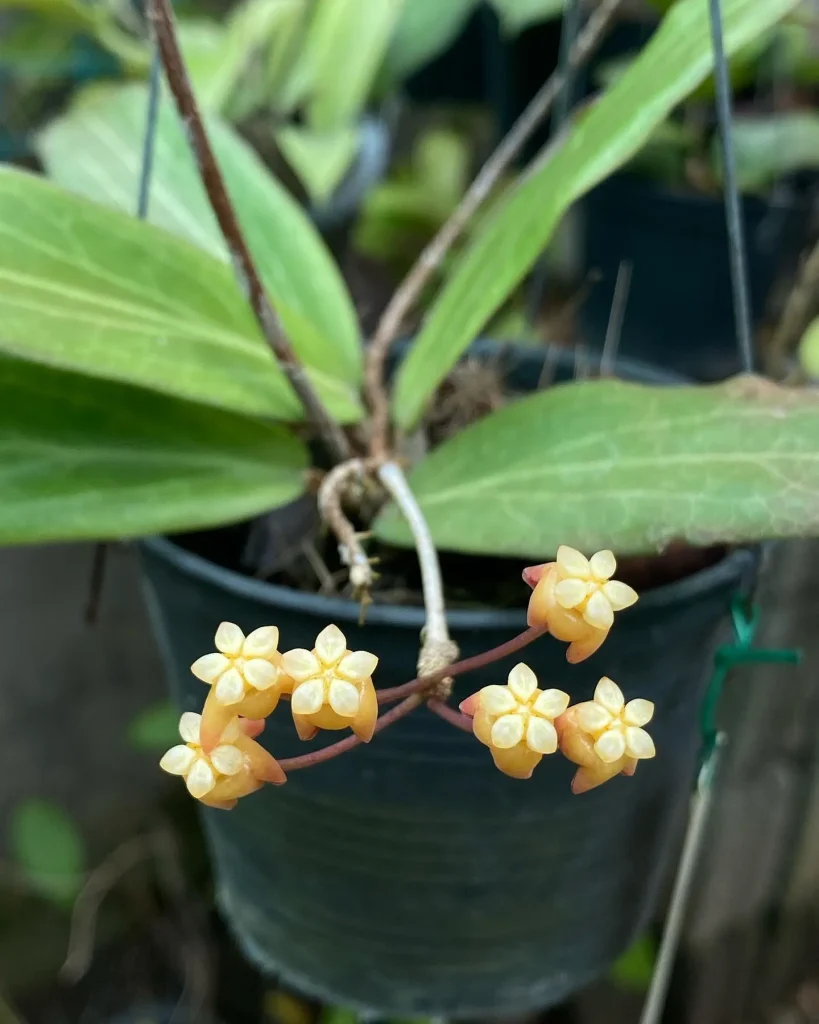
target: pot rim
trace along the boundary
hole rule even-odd
[[[139,541],[149,552],[169,563],[185,575],[219,587],[239,597],[254,600],[272,607],[283,607],[332,620],[357,622],[360,617],[360,605],[356,601],[301,591],[249,577],[236,571],[218,565],[181,547],[165,537],[149,537]],[[630,614],[653,610],[693,599],[734,579],[739,583],[752,568],[758,557],[758,548],[740,547],[731,551],[717,563],[682,579],[647,591]],[[452,629],[467,631],[500,626],[519,628],[525,625],[525,606],[518,609],[452,609],[447,611],[447,621]],[[367,623],[402,626],[419,630],[424,626],[424,609],[419,606],[405,606],[374,603],[367,608]]]

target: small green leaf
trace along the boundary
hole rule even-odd
[[[223,121],[215,116],[207,120],[209,135],[249,245],[267,289],[297,353],[337,396],[335,414],[349,420],[362,414],[357,392],[361,374],[361,344],[355,310],[335,263],[308,216],[264,166],[250,147]],[[138,188],[141,146],[147,100],[147,85],[135,84],[91,92],[41,134],[38,147],[50,176],[65,188],[130,213],[134,210]],[[229,264],[229,256],[177,117],[169,102],[161,103],[149,211],[150,221],[188,240],[216,258]]]
[[[649,936],[644,936],[634,942],[618,959],[612,966],[609,975],[612,982],[619,987],[630,991],[641,992],[647,991],[652,979],[656,958],[656,951],[655,944]]]
[[[382,64],[391,35],[406,0],[317,0],[306,40],[303,59],[312,84],[308,95],[307,116],[312,127],[319,130],[331,130],[357,121],[364,109],[377,72]]]
[[[308,459],[304,446],[280,426],[159,395],[154,392],[77,375],[36,364],[0,356],[0,544],[12,544],[81,539],[111,539],[194,529],[244,519],[295,499],[302,491]]]
[[[39,177],[0,166],[0,351],[109,379],[124,381],[214,406],[283,419],[299,418],[300,406],[262,337],[228,266],[170,234],[128,216],[64,192]],[[300,349],[318,391],[341,420],[355,419],[360,411],[356,391],[334,372],[347,361],[332,357],[323,344],[305,345],[315,335],[302,332]],[[175,208],[180,219],[190,215],[182,209]],[[287,318],[292,322],[296,311],[291,305]]]
[[[565,5],[565,0],[491,0],[492,5],[496,10],[501,21],[502,29],[506,34],[513,35],[536,23],[559,17]]]
[[[10,845],[13,856],[33,889],[42,896],[62,906],[71,906],[84,881],[85,857],[83,841],[71,819],[56,805],[41,799],[29,799],[17,805],[13,810],[10,825]]]
[[[416,422],[427,400],[490,317],[518,286],[547,244],[569,206],[636,153],[667,116],[709,73],[714,65],[707,4],[701,0],[678,0],[646,47],[619,80],[575,123],[562,146],[552,155],[542,158],[498,206],[455,265],[428,313],[420,333],[397,376],[392,409],[399,426],[407,430]],[[797,5],[798,0],[725,0],[723,7],[726,52],[731,53],[755,38]]]
[[[179,742],[179,711],[168,701],[161,701],[143,710],[128,725],[128,740],[131,746],[138,750],[151,752],[162,751]]]
[[[318,132],[301,126],[289,126],[276,131],[276,141],[286,159],[303,184],[311,201],[319,206],[329,200],[355,160],[358,144],[357,129],[344,127],[332,131]]]
[[[733,142],[739,187],[745,191],[757,191],[767,189],[783,176],[794,172],[819,168],[819,115],[805,111],[735,118],[733,130]],[[715,140],[713,153],[716,165],[721,163],[718,145]]]
[[[469,17],[478,6],[478,0],[447,0],[446,4],[438,0],[405,0],[393,32],[384,62],[381,77],[385,89],[403,81],[411,74],[446,50],[457,37]]]
[[[607,380],[567,383],[513,402],[449,440],[422,461],[408,479],[428,521],[436,544],[444,550],[538,558],[552,557],[561,543],[583,550],[613,549],[619,554],[657,552],[676,540],[695,545],[752,542],[779,537],[808,536],[819,533],[819,393],[809,390],[788,390],[756,377],[740,377],[718,385],[691,387],[653,387]],[[376,536],[389,543],[409,544],[411,539],[401,516],[389,505],[375,523]]]

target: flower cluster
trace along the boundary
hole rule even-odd
[[[348,651],[343,633],[333,624],[319,633],[313,650],[295,649],[279,654],[279,630],[274,626],[262,626],[246,636],[237,625],[225,621],[219,625],[214,640],[216,651],[198,658],[191,667],[192,673],[210,687],[201,715],[186,711],[180,720],[180,735],[185,742],[170,749],[159,763],[168,773],[184,776],[189,793],[207,806],[228,809],[265,783],[281,784],[287,780],[284,772],[272,755],[254,739],[264,730],[264,721],[276,708],[281,698],[289,696],[296,731],[302,739],[311,739],[319,729],[337,730],[349,727],[362,742],[368,742],[374,733],[379,707],[371,678],[379,659],[365,651]]]
[[[582,793],[621,773],[633,775],[637,760],[651,758],[655,753],[653,741],[642,727],[653,717],[654,704],[640,698],[625,703],[621,689],[606,676],[598,682],[593,700],[569,707],[570,696],[558,689],[540,690],[534,672],[522,662],[510,671],[506,686],[488,685],[461,703],[461,710],[472,718],[472,728],[477,739],[489,748],[496,766],[504,773],[515,778],[529,778],[542,757],[560,750],[567,758],[580,766],[573,782],[573,792]]]
[[[282,699],[289,699],[295,730],[302,740],[311,740],[319,730],[350,730],[360,742],[370,742],[378,720],[378,696],[372,680],[379,658],[366,651],[350,651],[344,634],[333,624],[320,631],[312,649],[296,648],[280,653],[278,627],[262,626],[245,635],[238,625],[223,621],[215,632],[215,651],[196,659],[190,671],[210,687],[201,715],[186,711],[179,720],[182,743],[171,748],[159,762],[164,771],[184,777],[190,795],[211,807],[228,809],[266,783],[281,784],[287,780],[282,766],[256,739]],[[620,774],[632,775],[639,760],[655,757],[654,743],[644,728],[653,716],[654,705],[645,699],[626,701],[618,685],[605,676],[599,680],[592,700],[570,706],[570,695],[558,689],[540,689],[533,670],[521,662],[510,671],[505,685],[487,685],[459,705],[465,718],[443,708],[437,709],[468,730],[488,748],[499,771],[518,779],[529,778],[543,757],[560,751],[578,767],[571,789],[580,794]],[[560,546],[555,561],[524,569],[523,578],[533,588],[528,608],[529,641],[544,631],[569,644],[566,659],[573,664],[588,658],[601,646],[613,624],[615,613],[635,603],[639,597],[631,587],[612,578],[617,567],[613,552],[603,550],[588,558],[571,547]],[[436,678],[431,676],[381,694],[384,701],[419,692]],[[504,644],[483,656],[483,664],[502,657]],[[396,711],[403,713],[420,700],[415,695]],[[299,767],[316,759],[310,754],[289,766]],[[451,669],[467,671],[467,662]],[[391,711],[382,724],[398,716]],[[322,760],[333,754],[321,750]]]

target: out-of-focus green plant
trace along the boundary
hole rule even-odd
[[[312,460],[301,406],[248,308],[179,128],[161,131],[149,215],[152,223],[137,222],[132,213],[138,165],[90,99],[83,112],[88,121],[45,137],[48,167],[72,189],[105,199],[107,207],[35,177],[5,168],[0,179],[0,543],[122,537],[232,523],[283,505],[306,493]],[[457,551],[528,556],[553,553],[569,536],[583,549],[649,553],[675,540],[707,545],[813,533],[819,526],[819,405],[813,392],[792,392],[750,376],[711,387],[648,387],[607,380],[584,380],[509,402],[422,456],[408,475],[437,545]],[[708,9],[700,0],[678,0],[638,59],[570,128],[565,142],[507,186],[451,265],[395,378],[390,407],[393,426],[407,435],[416,429],[441,383],[474,339],[525,279],[570,204],[631,158],[713,69]],[[320,401],[338,422],[369,428],[360,391],[364,350],[350,295],[315,226],[224,119],[211,114],[206,125],[263,285]],[[747,45],[793,8],[796,0],[724,0],[725,38],[729,54]],[[388,505],[373,524],[376,535],[388,543],[412,543],[401,517]],[[435,186],[451,198],[461,180],[456,158]],[[128,173],[108,171],[118,158]],[[105,142],[86,150],[96,133]]]
[[[469,142],[464,135],[447,128],[431,128],[418,137],[407,165],[397,167],[389,179],[374,188],[366,199],[356,230],[355,243],[357,248],[367,255],[385,262],[399,271],[404,271],[413,263],[423,248],[450,216],[463,196],[469,183],[472,162]]]
[[[29,799],[17,805],[12,812],[9,834],[11,850],[17,865],[33,890],[45,898],[61,906],[71,906],[84,881],[85,865],[85,854],[83,841],[73,821],[56,805],[41,799]]]

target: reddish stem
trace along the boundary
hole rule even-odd
[[[472,719],[442,702],[435,699],[431,699],[427,701],[427,707],[440,717],[454,726],[470,734],[473,734]]]
[[[287,772],[293,771],[330,760],[360,745],[362,741],[356,736],[352,734],[344,739],[328,746],[304,755],[279,760],[279,766]],[[422,703],[420,696],[413,694],[381,716],[377,720],[375,728],[375,734],[406,715]]]
[[[547,630],[543,627],[531,627],[506,642],[485,652],[457,662],[422,677],[418,677],[402,685],[377,691],[379,704],[390,702],[421,691],[445,678],[458,676],[490,664],[518,651],[545,634]]]

